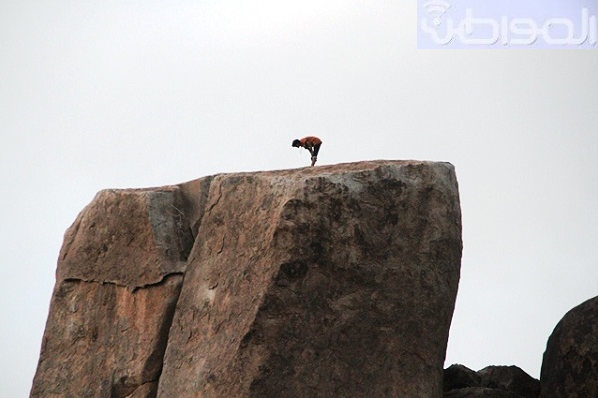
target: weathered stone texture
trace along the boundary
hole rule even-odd
[[[598,296],[585,302],[569,311],[557,325],[549,339],[543,359],[541,374],[541,398],[591,398],[598,397]]]
[[[31,397],[183,398],[188,397],[379,397],[440,398],[442,394],[442,367],[459,278],[461,251],[461,220],[457,184],[452,164],[410,161],[376,161],[282,171],[218,175],[170,187],[141,190],[103,190],[83,212],[67,232],[59,260],[57,280]]]
[[[477,372],[481,379],[481,386],[485,387],[505,390],[510,391],[518,395],[522,398],[538,398],[540,391],[540,382],[526,373],[521,368],[514,366],[489,366]]]
[[[182,203],[178,187],[166,187],[152,190],[108,190],[100,192],[78,217],[66,233],[58,264],[57,277],[31,397],[155,397],[170,325],[182,283],[187,257],[193,242],[191,231],[186,219],[182,215],[190,205]]]
[[[375,162],[331,167],[253,174],[222,175],[213,179],[207,210],[198,232],[199,239],[193,250],[170,336],[158,396],[163,397],[440,397],[442,393],[442,366],[458,282],[461,251],[459,201],[453,168],[449,164],[413,162]]]
[[[504,396],[507,392],[520,398],[538,398],[540,391],[540,381],[530,376],[520,368],[515,366],[488,366],[481,370],[476,372],[462,365],[452,365],[444,370],[444,385],[445,397],[451,397]]]
[[[460,364],[453,364],[443,371],[443,390],[446,392],[456,389],[461,389],[471,387],[481,387],[481,377],[475,371]]]

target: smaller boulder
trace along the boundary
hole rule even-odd
[[[541,398],[589,398],[598,396],[598,297],[595,297],[570,310],[556,326],[548,340],[546,350],[544,354],[541,373]]]
[[[505,390],[512,392],[523,398],[538,398],[540,393],[540,381],[532,377],[520,368],[516,366],[489,366],[477,372],[481,379],[481,387]]]
[[[474,371],[461,364],[454,364],[444,370],[443,377],[443,391],[446,392],[456,389],[461,389],[469,387],[476,387],[481,386],[481,377]]]

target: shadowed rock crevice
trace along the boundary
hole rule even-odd
[[[142,384],[135,389],[131,394],[126,396],[125,398],[152,398],[156,396],[157,392],[158,384],[158,380],[149,381]]]
[[[179,275],[182,277],[185,274],[182,272],[174,272],[169,274],[164,275],[162,279],[154,283],[148,284],[147,285],[130,287],[125,285],[122,285],[117,282],[108,280],[102,281],[87,280],[76,278],[68,278],[64,279],[64,282],[75,282],[96,283],[102,285],[114,285],[118,287],[127,288],[131,291],[134,292],[140,289],[144,289],[157,286],[163,284],[167,281],[169,277]]]
[[[181,211],[184,216],[183,219],[190,228],[192,235],[194,241],[197,236],[198,230],[205,212],[210,190],[211,183],[216,176],[209,176],[178,185],[181,194],[180,197]]]

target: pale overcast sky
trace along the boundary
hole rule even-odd
[[[324,139],[318,164],[379,159],[413,159],[447,161],[455,165],[460,185],[464,248],[460,289],[450,337],[446,364],[461,363],[476,370],[488,365],[516,365],[538,378],[545,343],[557,322],[570,308],[597,295],[598,179],[598,51],[588,50],[416,50],[417,18],[415,1],[322,1],[154,1],[16,1],[0,0],[0,177],[2,181],[0,239],[1,290],[0,315],[0,397],[27,397],[36,367],[55,276],[56,263],[64,232],[100,189],[169,185],[216,173],[302,167],[309,163],[309,154],[290,147],[292,139],[314,134]]]

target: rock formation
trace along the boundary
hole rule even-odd
[[[531,377],[521,369],[515,366],[489,366],[481,370],[476,372],[462,365],[452,365],[444,371],[444,384],[445,398],[452,397],[504,397],[513,396],[519,398],[538,398],[540,391],[540,381]]]
[[[474,371],[461,364],[454,364],[444,370],[443,377],[443,390],[447,392],[452,390],[461,389],[472,387],[477,387],[481,386],[481,377]]]
[[[546,350],[544,354],[541,372],[542,389],[540,394],[541,398],[586,398],[598,396],[598,296],[585,302],[569,311],[557,325],[548,341]]]
[[[514,393],[523,398],[538,398],[540,391],[540,381],[530,376],[520,368],[516,366],[489,366],[477,372],[481,379],[481,386],[491,388],[506,390]]]
[[[38,397],[182,398],[187,397],[442,397],[443,360],[458,285],[461,253],[461,224],[457,185],[453,167],[446,163],[406,161],[377,161],[283,171],[218,175],[175,186],[142,190],[101,191],[66,233],[58,264],[57,279],[31,396]]]
[[[108,190],[100,192],[89,206],[84,209],[66,233],[58,264],[57,277],[31,397],[144,397],[155,396],[169,329],[182,284],[186,262],[193,240],[189,224],[191,218],[181,214],[192,214],[190,205],[179,187],[166,187],[152,190]]]

